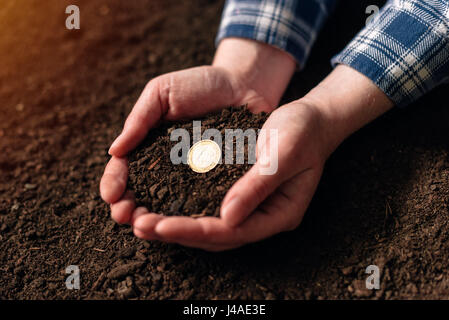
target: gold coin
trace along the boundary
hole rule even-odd
[[[197,142],[189,149],[188,156],[188,163],[191,169],[196,172],[200,173],[204,173],[209,171],[213,169],[219,162],[221,158],[221,150],[218,144],[211,140],[202,140]]]

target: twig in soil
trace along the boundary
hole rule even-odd
[[[392,210],[390,205],[387,199],[386,201],[385,210],[384,227],[385,229],[386,225],[386,222],[390,215],[391,217],[392,215]]]
[[[76,244],[80,238],[82,233],[82,231],[78,231],[76,234],[75,243]]]
[[[109,240],[105,247],[108,248],[113,241],[114,239],[108,237]]]
[[[94,291],[98,290],[103,283],[106,278],[106,273],[107,272],[103,271],[95,282],[92,287],[93,292]]]
[[[162,158],[160,157],[152,163],[150,165],[148,168],[148,170],[150,170],[154,168],[160,160]]]
[[[387,219],[388,215],[391,215],[392,214],[392,210],[390,205],[389,204],[388,200],[386,200],[386,216],[385,216]]]
[[[29,250],[39,250],[42,248],[38,247],[33,247],[29,248]]]
[[[191,217],[193,218],[197,218],[205,216],[207,212],[207,211],[206,207],[200,214],[192,214]]]

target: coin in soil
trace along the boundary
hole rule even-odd
[[[196,142],[190,149],[188,153],[188,163],[191,169],[195,172],[200,173],[204,173],[209,171],[216,167],[219,162],[221,158],[221,149],[219,145],[215,142],[207,139]]]

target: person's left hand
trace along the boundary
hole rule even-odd
[[[233,185],[226,195],[221,208],[221,218],[207,217],[196,218],[175,216],[167,217],[154,213],[150,213],[144,208],[136,209],[131,222],[136,236],[149,240],[160,240],[166,242],[175,242],[186,246],[200,248],[211,251],[219,251],[234,248],[269,237],[278,233],[295,229],[300,223],[317,187],[325,161],[330,153],[330,147],[326,140],[324,120],[319,110],[311,102],[299,100],[283,106],[272,112],[263,127],[267,132],[271,129],[278,129],[278,171],[271,175],[260,175],[261,167],[267,165],[263,156],[271,153],[267,150],[271,137],[267,133],[267,139],[259,139],[257,143],[257,161],[249,171]]]

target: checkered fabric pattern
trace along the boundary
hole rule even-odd
[[[338,54],[332,58],[331,65],[345,64],[357,70],[369,78],[399,106],[405,106],[414,101],[438,85],[449,80],[449,0],[390,0],[380,11],[376,18],[357,34],[353,40]],[[334,0],[227,0],[216,42],[226,37],[244,37],[264,42],[279,47],[294,56],[301,67],[303,67],[318,32],[322,25],[334,6]]]
[[[216,40],[217,46],[221,39],[228,37],[236,37],[247,38],[260,41],[277,47],[291,54],[297,61],[300,67],[304,66],[310,51],[318,32],[335,5],[335,0],[226,0],[219,31]]]
[[[437,0],[416,1],[410,0],[395,0],[387,3],[372,22],[356,35],[343,51],[334,57],[331,62],[334,66],[340,63],[354,68],[368,77],[399,106],[405,106],[414,101],[441,83],[447,81],[449,74],[449,1]]]

